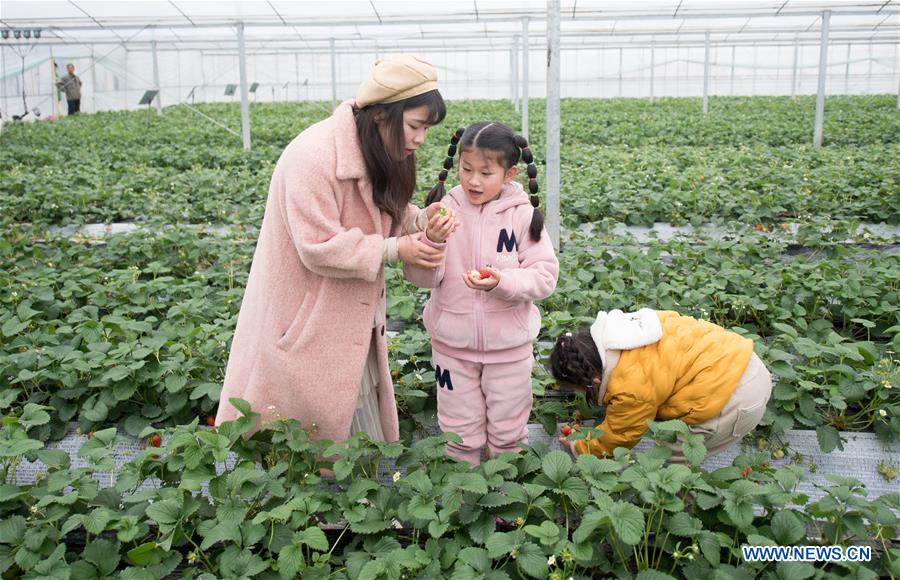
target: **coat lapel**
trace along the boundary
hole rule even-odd
[[[335,123],[334,142],[336,161],[336,177],[340,180],[357,180],[357,191],[362,199],[374,226],[376,233],[384,235],[387,225],[383,220],[384,216],[374,203],[372,185],[368,175],[357,134],[355,118],[352,111],[352,101],[345,101],[333,113]]]

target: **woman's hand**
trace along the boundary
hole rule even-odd
[[[436,243],[442,243],[446,242],[448,238],[457,228],[459,224],[456,218],[456,214],[451,210],[443,209],[434,214],[429,220],[426,230],[426,234],[429,240]]]
[[[490,291],[499,284],[501,275],[500,271],[490,266],[486,266],[478,270],[469,270],[463,273],[464,282],[470,289],[485,291]],[[483,274],[489,274],[487,277]],[[478,276],[473,275],[478,273]]]
[[[399,237],[399,257],[404,264],[430,269],[437,269],[441,264],[444,257],[444,251],[440,249],[434,248],[423,242],[418,239],[418,233]]]

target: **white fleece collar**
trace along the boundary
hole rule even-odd
[[[633,313],[626,313],[618,309],[607,312],[598,313],[597,318],[590,328],[590,334],[598,349],[603,365],[607,366],[607,350],[629,350],[658,342],[662,336],[662,327],[656,312],[648,307]]]

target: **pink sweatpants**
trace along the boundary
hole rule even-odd
[[[462,444],[449,443],[446,448],[448,456],[476,465],[480,463],[482,448],[486,445],[492,455],[505,451],[519,451],[518,442],[527,443],[527,423],[532,407],[532,395],[531,376],[533,357],[510,363],[478,363],[452,358],[433,350],[433,363],[435,367],[439,425],[443,432],[454,432],[463,439]]]

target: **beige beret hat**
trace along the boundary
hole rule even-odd
[[[356,105],[361,108],[376,103],[385,104],[399,101],[419,95],[437,88],[437,74],[435,68],[428,62],[412,55],[399,55],[376,61],[375,66],[369,76],[361,84],[356,95]]]

